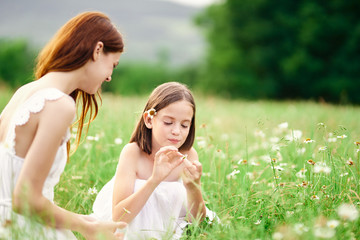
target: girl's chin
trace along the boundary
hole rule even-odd
[[[168,145],[164,145],[161,147],[169,146],[173,146],[177,148],[180,148],[181,146],[181,144],[179,143],[174,143],[170,142],[168,143],[166,144]]]

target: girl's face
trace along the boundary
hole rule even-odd
[[[95,94],[101,86],[103,82],[107,81],[111,81],[111,77],[113,72],[113,70],[118,64],[121,53],[120,52],[112,53],[108,53],[106,54],[103,52],[100,53],[95,61],[91,61],[91,63],[87,69],[86,73],[87,77],[88,75],[86,83],[83,90],[88,93],[91,94]]]
[[[180,148],[186,140],[189,133],[190,127],[192,123],[191,121],[193,117],[193,110],[192,106],[189,102],[185,100],[181,100],[173,103],[164,108],[157,112],[156,116],[151,120],[152,130],[152,145],[153,149],[171,145]]]

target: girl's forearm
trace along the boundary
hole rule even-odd
[[[205,203],[202,196],[200,185],[194,189],[188,190],[187,191],[188,210],[190,211],[190,215],[188,220],[191,222],[196,219],[202,220],[206,215],[206,212]]]
[[[113,221],[122,221],[128,223],[129,223],[137,216],[144,206],[155,189],[159,184],[159,183],[155,181],[151,178],[149,178],[143,186],[137,191],[128,197],[121,201],[113,207],[112,216]]]

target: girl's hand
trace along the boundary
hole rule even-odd
[[[162,147],[155,155],[154,165],[153,170],[152,178],[157,182],[159,183],[165,179],[173,170],[183,162],[183,156],[180,152],[179,153],[177,148],[173,146],[165,146],[167,147]]]
[[[202,164],[198,161],[196,160],[192,161],[188,160],[190,159],[184,158],[184,164],[185,166],[183,172],[183,181],[184,185],[187,189],[191,189],[198,188],[198,185],[200,185],[200,181],[202,174]]]
[[[110,222],[112,221],[104,222],[98,221],[93,218],[88,216],[84,217],[85,221],[87,221],[87,226],[82,233],[83,236],[88,240],[104,240],[102,239],[111,240],[122,240],[124,237],[124,233],[120,231],[115,231],[118,229],[124,229],[127,225],[126,223],[122,222]]]

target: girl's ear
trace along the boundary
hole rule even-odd
[[[93,52],[93,60],[96,61],[99,57],[101,53],[103,50],[104,45],[103,42],[99,41],[96,45]]]
[[[150,116],[148,112],[146,112],[143,114],[143,118],[145,125],[148,129],[152,129],[152,118]]]

